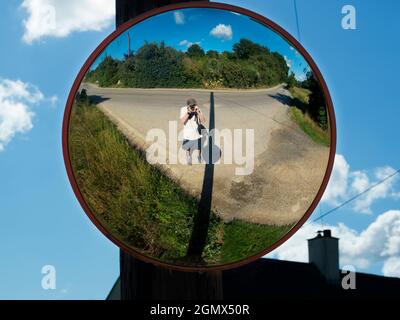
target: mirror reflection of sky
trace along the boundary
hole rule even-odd
[[[90,69],[96,68],[106,55],[122,60],[128,52],[128,32],[131,38],[131,50],[134,52],[146,42],[155,42],[160,43],[164,41],[166,45],[185,52],[191,44],[199,44],[205,51],[214,50],[219,52],[232,51],[234,44],[245,38],[269,48],[273,52],[277,52],[284,56],[291,72],[293,72],[298,80],[305,80],[305,72],[310,69],[308,64],[302,56],[282,37],[268,27],[246,16],[229,11],[218,9],[195,9],[185,9],[163,13],[143,21],[127,30],[111,43],[107,47],[97,59]]]

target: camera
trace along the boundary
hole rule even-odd
[[[192,118],[192,117],[197,115],[197,112],[195,110],[195,106],[191,107],[189,107],[188,110],[189,115],[189,119]]]
[[[189,112],[189,119],[190,119],[198,114],[195,112]]]

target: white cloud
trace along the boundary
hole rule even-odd
[[[23,22],[25,30],[23,39],[26,43],[30,44],[37,40],[47,37],[66,37],[71,33],[76,31],[80,32],[87,31],[100,31],[111,25],[115,16],[115,2],[108,0],[71,0],[67,1],[51,0],[24,0],[21,7],[26,11],[28,16]]]
[[[322,201],[330,204],[334,206],[339,204],[339,201],[346,197],[347,193],[347,189],[348,179],[350,167],[347,162],[343,155],[338,154],[335,156],[335,160],[333,169],[327,189],[326,189],[322,198]]]
[[[51,106],[54,106],[52,107],[56,106],[57,102],[58,104],[58,97],[54,95],[53,96],[49,98],[49,99]]]
[[[285,61],[289,69],[290,68],[291,68],[293,64],[293,61],[291,60],[286,56],[284,56]]]
[[[0,79],[0,151],[4,151],[5,146],[9,143],[16,134],[21,133],[25,133],[29,131],[33,128],[32,120],[34,116],[34,112],[32,110],[32,106],[41,102],[45,99],[44,96],[37,87],[19,80],[15,81],[7,79]]]
[[[317,230],[328,229],[332,229],[332,235],[339,238],[340,265],[353,265],[357,268],[364,269],[375,263],[383,263],[382,273],[387,276],[393,276],[400,277],[400,210],[390,210],[378,216],[365,230],[358,232],[341,223],[337,225],[322,225],[314,223],[310,223],[303,226],[299,231],[280,247],[267,256],[269,257],[293,261],[307,262],[308,258],[307,239],[315,237]]]
[[[395,172],[395,169],[388,166],[375,168],[369,175],[367,171],[351,171],[349,165],[344,157],[338,154],[335,158],[335,163],[329,184],[322,198],[322,202],[332,206],[336,206],[356,195],[364,191],[381,180]],[[399,179],[398,175],[393,177],[375,187],[355,200],[350,207],[354,211],[359,213],[372,214],[371,206],[377,201],[382,199],[391,198],[395,199],[399,198],[398,193],[395,188]]]
[[[396,277],[400,277],[400,257],[391,257],[385,261],[382,270],[383,274],[384,274],[387,276]]]
[[[294,47],[290,46],[290,50],[294,52],[297,57],[302,57],[302,56]]]
[[[200,45],[201,45],[201,42],[200,41],[196,42],[191,42],[187,40],[182,40],[179,44],[180,46],[184,46],[188,48],[195,44]]]
[[[370,208],[373,203],[377,200],[382,199],[396,197],[394,190],[395,185],[398,180],[398,176],[396,176],[380,184],[375,187],[365,195],[357,199],[354,204],[354,209],[363,213],[371,214],[372,212]],[[392,167],[384,167],[378,168],[374,171],[373,175],[375,179],[372,182],[364,172],[357,172],[355,181],[353,181],[352,185],[353,189],[357,192],[361,192],[367,188],[391,175],[396,171]]]
[[[231,40],[233,37],[233,31],[231,25],[219,24],[210,31],[210,35],[223,40]]]
[[[174,14],[174,19],[176,24],[179,25],[184,25],[185,23],[185,16],[183,12],[179,11],[175,11]]]
[[[301,82],[306,80],[307,78],[305,74],[301,74],[299,75],[295,75],[296,80]]]

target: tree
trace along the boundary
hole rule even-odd
[[[215,50],[208,50],[206,54],[208,58],[217,59],[219,58],[219,52]]]
[[[234,53],[238,59],[248,59],[252,56],[254,56],[263,54],[267,55],[270,53],[268,49],[247,39],[241,39],[240,42],[234,45],[233,48]]]
[[[328,127],[328,119],[324,93],[320,85],[318,80],[312,72],[307,72],[307,78],[305,82],[307,89],[311,91],[309,98],[309,102],[307,108],[307,112],[310,116],[322,129],[326,130]]]
[[[194,44],[190,46],[187,51],[187,55],[191,58],[201,58],[205,56],[205,53],[203,49],[198,44]]]
[[[318,124],[323,130],[327,130],[328,128],[328,121],[327,110],[325,106],[320,106],[318,116]]]
[[[121,85],[125,87],[136,87],[138,83],[137,81],[136,72],[136,64],[135,57],[133,56],[128,56],[124,59],[126,60],[121,64],[119,72],[119,77],[121,81]]]
[[[166,46],[163,42],[159,45],[156,43],[147,43],[138,50],[135,56],[135,70],[137,86],[146,88],[163,87],[181,87],[185,86],[185,79],[183,61],[184,54],[173,48]]]
[[[97,79],[101,87],[108,87],[116,85],[118,81],[118,73],[120,65],[119,61],[114,59],[110,56],[106,56],[96,69],[95,71],[97,74]]]
[[[297,81],[293,72],[291,72],[288,78],[287,83],[288,88],[290,89],[296,86],[297,85]]]
[[[233,52],[225,51],[221,54],[221,56],[223,59],[227,59],[234,60],[236,57],[234,53]]]
[[[275,52],[271,53],[269,49],[246,39],[241,39],[239,43],[234,45],[234,51],[226,51],[220,53],[212,49],[206,53],[198,44],[191,45],[185,54],[172,47],[166,46],[164,42],[158,43],[146,43],[130,56],[126,56],[122,61],[107,57],[98,65],[96,69],[89,72],[86,77],[86,81],[97,82],[102,86],[116,86],[149,88],[160,87],[175,87],[180,88],[195,87],[218,88],[222,87],[237,88],[252,88],[272,86],[289,81],[288,74],[289,69],[283,56]],[[293,86],[296,82],[293,75],[290,81]]]

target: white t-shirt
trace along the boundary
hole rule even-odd
[[[198,131],[198,124],[196,121],[196,117],[194,116],[187,120],[186,124],[184,124],[183,135],[183,139],[188,140],[196,140],[200,138],[201,138],[201,136]],[[180,113],[180,118],[182,118],[187,112],[187,107],[185,106],[181,108]]]

